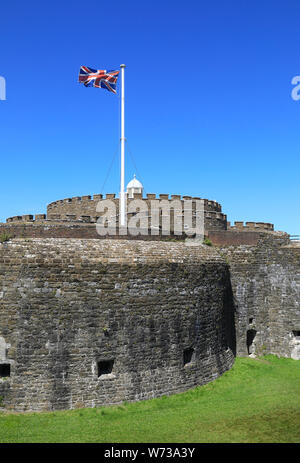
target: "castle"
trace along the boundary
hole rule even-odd
[[[58,200],[51,203],[47,206],[47,214],[26,215],[10,217],[6,219],[7,224],[1,228],[12,231],[14,236],[32,237],[49,237],[98,238],[95,225],[101,218],[101,213],[97,212],[97,208],[101,202],[108,200],[113,202],[115,206],[114,220],[117,226],[119,217],[119,198],[114,194],[106,194],[105,198],[102,194],[94,194],[93,196],[89,195]],[[244,239],[246,244],[253,239],[253,235],[240,234],[241,231],[245,232],[274,231],[274,224],[259,222],[235,222],[233,226],[227,221],[227,217],[222,211],[221,205],[215,201],[203,199],[204,208],[204,224],[205,232],[214,240],[222,240],[226,236],[225,241],[229,239],[238,242]],[[175,202],[182,203],[189,201],[193,204],[202,198],[198,197],[163,194],[148,194],[143,198],[143,185],[134,177],[127,186],[127,197],[128,211],[133,201],[141,201],[144,205],[145,209],[150,210],[152,205],[159,201],[171,205]],[[174,234],[172,227],[174,220],[174,211],[170,209],[171,228],[170,236]],[[157,234],[150,230],[150,221],[149,220],[149,233],[152,238],[156,235],[161,235],[158,230]],[[160,209],[159,228],[162,229],[162,210]],[[227,231],[236,231],[239,235],[229,234],[223,233]],[[127,212],[128,220],[136,212]],[[156,205],[161,209],[161,204]]]
[[[96,205],[109,198],[116,206],[115,222],[118,223],[118,197],[106,194],[62,199],[48,205],[46,214],[15,216],[0,225],[0,236],[6,236],[0,247],[0,407],[17,411],[61,409],[98,406],[150,398],[182,391],[213,380],[232,367],[235,356],[271,354],[300,359],[300,246],[285,232],[275,231],[272,224],[260,222],[236,222],[230,225],[218,202],[204,199],[204,230],[207,244],[191,245],[194,239],[184,234],[176,236],[171,220],[170,235],[161,234],[162,217],[160,213],[158,230],[142,235],[98,235],[95,224],[101,219]],[[192,206],[199,199],[187,196],[143,194],[143,186],[135,177],[127,186],[128,211],[132,200],[139,200],[149,208],[151,201],[190,201]]]

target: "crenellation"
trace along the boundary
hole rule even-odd
[[[235,227],[241,229],[243,229],[244,225],[244,222],[239,221],[235,221],[234,224]]]
[[[133,193],[133,199],[143,199],[142,193]]]
[[[63,200],[59,200],[48,205],[46,216],[42,214],[38,215],[34,219],[32,215],[17,216],[8,218],[6,222],[41,223],[46,220],[47,223],[56,221],[61,222],[81,224],[95,224],[99,218],[97,214],[96,208],[99,201],[103,200],[103,194],[97,194],[80,197],[66,198]],[[258,222],[247,222],[235,221],[233,226],[227,219],[227,215],[222,212],[221,205],[215,201],[203,199],[204,209],[204,227],[206,232],[213,231],[228,231],[241,232],[245,233],[246,231],[259,232],[261,231],[270,232],[274,231],[274,225],[270,223]],[[176,195],[159,194],[159,199],[153,194],[148,193],[145,199],[141,193],[133,193],[133,198],[128,199],[128,205],[134,199],[145,201],[148,209],[154,207],[151,201],[157,201],[157,207],[159,207],[159,201],[162,200],[171,202],[180,200],[183,208],[185,201],[192,201],[191,205],[194,217],[196,212],[196,201],[201,198],[196,197]],[[118,226],[119,208],[119,199],[114,193],[106,194],[106,198],[114,202],[116,209],[116,222]],[[171,208],[171,226],[174,226],[174,220],[173,211]],[[82,235],[86,236],[86,231],[84,230]],[[134,217],[132,211],[129,217]]]
[[[248,230],[257,231],[263,230],[266,231],[274,231],[274,224],[270,223],[260,222],[249,222],[249,221],[245,223],[240,221],[236,221],[232,227],[230,222],[228,222],[227,227],[227,229],[242,231],[250,231]]]
[[[33,215],[27,214],[26,215],[22,215],[22,221],[26,222],[31,221],[33,221]]]
[[[6,221],[7,223],[12,222],[16,222],[25,221],[24,217],[26,216],[12,216],[14,217],[7,218]]]
[[[46,220],[46,214],[36,214],[35,217],[35,221],[42,221]]]
[[[158,235],[140,236],[98,236],[95,224],[99,218],[96,207],[104,195],[93,195],[59,200],[48,205],[47,214],[26,215],[9,217],[6,224],[0,224],[0,234],[7,233],[12,239],[0,244],[0,346],[11,345],[6,361],[11,366],[9,379],[0,380],[0,394],[3,406],[19,411],[77,407],[78,396],[83,407],[98,406],[130,400],[139,400],[182,391],[214,379],[232,366],[235,355],[256,355],[270,353],[300,359],[299,319],[300,275],[300,247],[291,242],[288,234],[274,231],[274,225],[267,222],[229,222],[219,203],[204,198],[204,228],[211,247],[200,242],[190,247],[185,235],[179,237]],[[189,208],[195,218],[197,197],[160,194],[159,199],[153,194],[133,193],[133,198],[143,200],[147,206],[160,201],[192,201]],[[114,193],[105,196],[115,203],[117,220],[119,216],[119,200]],[[103,378],[106,362],[110,362],[109,387]],[[13,317],[18,329],[7,323],[7,317]],[[10,281],[14,282],[13,290],[6,291]],[[257,332],[250,340],[251,329]],[[170,215],[174,225],[174,211]]]
[[[256,227],[263,229],[269,230],[273,230],[274,229],[274,225],[270,223],[257,222],[256,225]]]
[[[93,196],[93,200],[96,201],[102,200],[103,198],[103,194],[94,194]]]
[[[73,197],[71,202],[62,201],[64,203],[58,202],[55,206],[47,207],[48,214],[47,219],[52,220],[52,214],[56,213],[61,215],[61,220],[65,220],[70,221],[70,215],[76,215],[76,221],[82,222],[81,216],[88,215],[92,217],[96,215],[96,209],[98,202],[103,199],[103,195],[94,195],[91,200],[90,196],[77,197],[76,201]],[[204,200],[204,219],[206,223],[205,226],[210,229],[226,230],[226,215],[221,213],[221,206],[215,201],[210,201],[206,199]],[[192,201],[192,209],[196,209],[196,201],[201,199],[200,197],[184,196],[174,194],[170,195],[165,193],[157,196],[148,192],[145,198],[141,192],[132,192],[132,198],[127,198],[128,204],[134,199],[145,201],[147,208],[154,207],[151,201],[170,201],[178,200],[182,202],[182,207],[184,207],[184,201]],[[119,207],[119,199],[116,194],[108,193],[105,198],[114,202],[116,207],[116,213],[117,223],[118,225]],[[160,207],[159,202],[156,207]],[[220,215],[216,215],[217,211]],[[92,218],[90,223],[93,223]]]

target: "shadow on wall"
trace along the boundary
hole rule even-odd
[[[236,346],[236,325],[235,321],[236,307],[234,300],[233,290],[232,288],[230,272],[228,267],[224,277],[225,281],[224,287],[226,288],[224,292],[223,303],[223,314],[224,329],[225,337],[228,348],[233,352],[234,356],[236,356],[237,347]]]
[[[236,326],[235,319],[236,309],[232,287],[229,268],[228,267],[223,280],[224,285],[223,302],[221,317],[221,323],[223,328],[222,333],[223,339],[222,337],[221,344],[226,350],[230,349],[235,357],[236,357],[237,348],[236,343]],[[216,359],[217,363],[219,375],[223,373],[223,362],[218,354]]]

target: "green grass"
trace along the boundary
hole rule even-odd
[[[186,392],[167,397],[117,406],[54,412],[50,413],[0,414],[0,443],[28,442],[33,443],[89,442],[94,443],[104,442],[113,443],[217,443],[221,442],[236,443],[300,443],[300,361],[269,356],[265,356],[259,359],[237,358],[232,369],[213,382]]]
[[[9,241],[11,238],[11,236],[5,232],[3,233],[1,233],[0,236],[0,243],[3,243]]]

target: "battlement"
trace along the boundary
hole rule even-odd
[[[46,215],[44,214],[38,214],[34,216],[29,214],[26,215],[9,217],[6,220],[7,223],[16,222],[21,223],[19,222],[24,222],[29,223],[27,222],[32,222],[37,221],[35,222],[45,221],[46,219]]]
[[[270,223],[258,222],[246,222],[244,225],[244,221],[235,221],[233,226],[231,226],[231,222],[227,222],[227,230],[242,231],[262,231],[260,230],[269,231],[274,231],[274,224]]]
[[[222,212],[221,204],[213,200],[204,199],[199,197],[185,196],[174,194],[168,194],[164,193],[156,195],[155,193],[150,193],[146,194],[146,197],[143,197],[141,193],[135,193],[133,199],[140,199],[147,201],[152,200],[170,200],[168,201],[179,200],[183,201],[188,200],[198,200],[203,199],[204,203],[204,207],[208,207],[215,211]],[[107,193],[106,195],[100,194],[88,195],[62,199],[61,200],[57,200],[48,204],[47,209],[49,211],[54,208],[58,206],[67,205],[80,205],[84,203],[98,202],[98,201],[106,199],[113,200],[119,200],[115,193]],[[132,199],[128,199],[128,201],[132,200]]]
[[[119,199],[115,193],[108,193],[105,195],[100,194],[79,196],[58,200],[49,204],[47,208],[47,214],[26,215],[10,217],[6,219],[7,224],[28,224],[37,225],[45,223],[46,225],[57,224],[62,227],[64,223],[69,226],[85,226],[96,224],[98,220],[104,213],[96,211],[99,201],[109,200],[114,202],[115,208],[114,216],[117,224],[119,216]],[[192,196],[162,193],[160,194],[148,193],[145,197],[140,193],[135,193],[132,198],[127,198],[127,203],[129,207],[133,200],[142,200],[148,208],[141,208],[144,213],[150,220],[152,208],[160,208],[160,226],[161,226],[162,217],[161,213],[164,207],[170,207],[171,229],[174,222],[174,216],[176,208],[176,201],[181,203],[183,212],[185,201],[192,201],[192,209],[194,209],[197,200],[202,200],[204,204],[204,227],[206,232],[213,231],[233,231],[237,232],[270,231],[274,231],[274,225],[270,223],[258,222],[248,222],[236,221],[233,226],[227,220],[227,216],[222,211],[221,205],[215,201]],[[128,208],[128,220],[136,214]],[[178,218],[181,214],[180,212],[176,212]]]
[[[96,223],[100,216],[101,215],[87,215],[65,214],[53,214],[49,213],[47,217],[45,214],[29,215],[16,216],[10,217],[6,219],[6,223],[24,223],[47,222],[73,222]],[[212,213],[207,213],[205,217],[209,219],[212,218],[223,221],[226,220],[226,215],[222,213],[214,212]],[[128,217],[132,216],[134,213],[130,212],[132,213],[128,213]]]
[[[116,221],[118,224],[119,212],[119,199],[115,193],[108,193],[105,195],[99,194],[77,197],[67,198],[50,203],[47,208],[47,221],[53,221],[78,222],[95,223],[103,213],[96,212],[99,201],[109,200],[114,202],[116,214]],[[208,229],[226,229],[227,216],[222,213],[221,205],[215,201],[192,196],[163,193],[158,194],[148,193],[144,198],[142,193],[134,193],[132,198],[127,197],[127,205],[130,206],[131,202],[135,200],[142,200],[145,204],[149,217],[151,210],[156,207],[168,207],[168,202],[170,207],[170,218],[173,212],[180,201],[183,211],[185,201],[192,201],[192,208],[196,208],[196,201],[202,199],[204,204],[205,227]],[[128,219],[135,213],[129,212]]]
[[[10,217],[6,219],[6,223],[10,224],[11,223],[30,223],[35,224],[33,223],[50,222],[74,222],[95,223],[99,217],[97,216],[91,216],[85,215],[77,217],[78,216],[70,214],[65,217],[60,214],[50,214],[48,218],[47,218],[46,214],[42,214],[32,215],[26,214],[28,215],[16,216]]]

